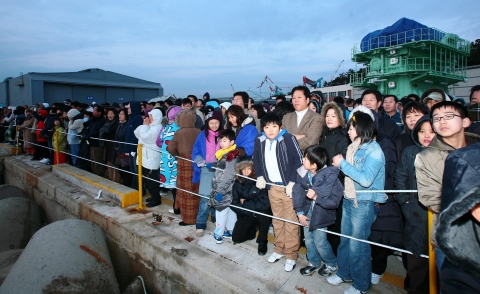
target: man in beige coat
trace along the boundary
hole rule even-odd
[[[292,89],[292,103],[296,111],[285,115],[282,120],[282,128],[287,130],[291,134],[295,136],[303,153],[309,146],[319,143],[324,124],[324,118],[320,114],[310,110],[308,106],[309,102],[310,92],[308,88],[304,86],[298,86]]]

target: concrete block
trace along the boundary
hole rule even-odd
[[[0,252],[0,285],[1,285],[9,273],[23,251],[23,249],[15,249],[11,250],[8,250]]]
[[[14,197],[0,200],[0,230],[2,237],[0,240],[0,251],[25,248],[30,239],[36,231],[40,229],[42,224],[41,212],[39,207],[31,200],[21,197]]]
[[[0,288],[0,293],[114,293],[120,293],[117,281],[116,281],[104,234],[100,228],[92,223],[81,220],[71,219],[53,223],[38,231],[25,249]]]
[[[20,155],[24,152],[23,151],[21,147],[15,147],[12,145],[4,143],[0,143],[0,155],[5,156],[11,155],[10,156],[16,155]]]
[[[1,200],[14,197],[22,197],[28,199],[31,197],[24,191],[18,187],[17,186],[9,185],[0,185],[0,200]]]

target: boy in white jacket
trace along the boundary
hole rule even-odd
[[[134,134],[138,139],[138,144],[143,144],[142,149],[142,168],[143,182],[146,189],[150,193],[151,198],[147,199],[147,207],[154,207],[161,204],[160,189],[159,182],[159,172],[160,166],[161,150],[156,143],[157,138],[163,127],[161,123],[163,118],[161,111],[154,108],[144,120],[143,125],[141,125],[134,130]],[[137,165],[138,163],[138,157],[137,159]]]

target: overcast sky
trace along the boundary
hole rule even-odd
[[[17,77],[22,72],[69,72],[92,68],[98,68],[162,84],[165,94],[173,93],[179,98],[191,93],[201,97],[207,90],[213,97],[231,96],[232,89],[259,92],[258,86],[267,74],[276,86],[293,86],[301,84],[304,75],[313,80],[323,77],[327,81],[343,59],[338,74],[356,66],[351,60],[351,48],[369,32],[389,26],[402,17],[410,18],[430,27],[458,35],[470,41],[480,38],[480,20],[477,0],[436,1],[306,1],[101,1],[29,1],[4,1],[0,7],[0,21],[2,29],[0,36],[0,81],[7,77]],[[263,96],[269,95],[265,84],[261,89]]]

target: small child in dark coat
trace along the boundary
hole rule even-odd
[[[327,167],[328,155],[326,149],[319,145],[312,145],[305,150],[303,161],[303,166],[297,169],[297,180],[293,188],[293,205],[300,222],[304,227],[305,242],[309,264],[300,270],[301,275],[310,275],[319,269],[319,274],[327,277],[338,270],[337,259],[333,252],[330,244],[327,240],[327,233],[316,229],[327,229],[327,227],[335,223],[336,215],[336,210],[343,196],[343,192],[344,188],[338,178],[339,169],[333,166]],[[322,258],[324,263],[320,269]]]
[[[232,237],[232,241],[236,243],[240,243],[245,241],[254,239],[258,228],[258,236],[256,241],[258,244],[258,254],[262,256],[266,254],[268,239],[267,241],[269,227],[271,223],[271,218],[263,215],[233,207],[231,208],[237,213],[237,221],[233,230]],[[247,179],[237,176],[232,192],[233,196],[232,205],[241,207],[261,213],[271,215],[270,201],[269,201],[267,189],[257,189],[255,181]],[[241,161],[236,166],[236,173],[248,177],[252,179],[256,179],[253,163],[252,161]]]

